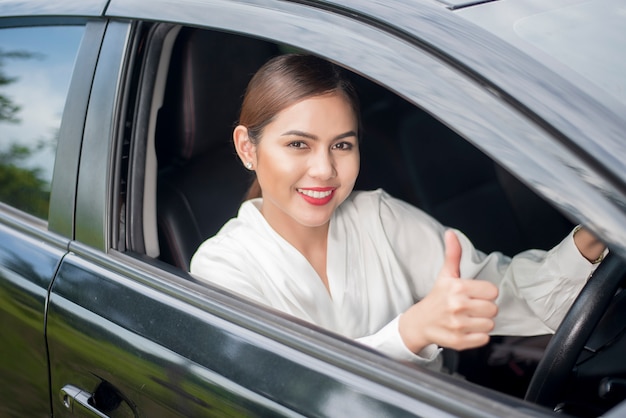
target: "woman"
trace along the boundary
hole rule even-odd
[[[438,366],[440,346],[459,350],[485,345],[491,335],[538,335],[554,332],[569,307],[606,250],[603,245],[584,229],[576,229],[551,251],[529,250],[511,259],[499,253],[485,254],[478,252],[461,232],[447,229],[420,210],[381,191],[352,192],[359,170],[359,110],[356,94],[337,67],[321,59],[305,55],[283,55],[271,60],[254,75],[244,97],[239,124],[233,131],[234,144],[244,166],[256,172],[260,196],[242,203],[238,217],[229,221],[218,234],[201,245],[191,261],[191,273],[200,279],[218,284],[250,298],[367,344],[397,359]]]

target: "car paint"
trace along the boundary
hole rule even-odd
[[[15,221],[1,214],[0,226],[0,315],[2,319],[0,347],[0,368],[2,375],[0,386],[2,401],[0,408],[0,416],[11,416],[23,409],[30,414],[40,416],[50,412],[49,400],[48,361],[44,333],[48,289],[60,261],[65,253],[68,244],[66,239],[43,233],[38,229],[29,227],[27,223]],[[22,405],[26,407],[13,408]]]
[[[29,348],[11,367],[12,392],[1,394],[5,415],[40,415],[71,416],[81,408],[80,391],[91,393],[105,381],[121,395],[123,406],[115,412],[128,416],[210,415],[327,416],[549,416],[546,410],[428,371],[404,366],[314,327],[282,317],[213,288],[197,285],[185,274],[123,251],[117,224],[120,135],[130,93],[126,75],[137,58],[134,18],[216,27],[281,40],[288,34],[292,42],[358,70],[432,112],[530,183],[577,220],[584,220],[610,242],[619,254],[626,254],[623,171],[610,160],[624,151],[623,147],[607,150],[596,139],[624,132],[625,121],[538,63],[527,63],[521,54],[440,7],[426,2],[418,8],[411,2],[317,2],[303,3],[256,1],[110,1],[105,13],[103,3],[67,2],[56,10],[48,2],[0,4],[5,23],[15,24],[22,16],[79,15],[83,18],[105,14],[110,20],[89,20],[70,90],[61,131],[48,228],[37,220],[3,207],[0,213],[0,254],[3,324],[2,339]],[[572,109],[562,92],[578,97],[579,108]],[[537,81],[546,79],[553,88],[536,89]],[[457,42],[460,35],[472,40],[471,46]],[[257,25],[241,24],[254,19]],[[23,25],[34,21],[23,17]]]

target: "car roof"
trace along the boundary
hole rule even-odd
[[[626,104],[626,81],[623,76],[626,71],[626,15],[622,14],[626,4],[626,0],[596,0],[592,2],[576,0],[555,0],[547,2],[540,0],[511,0],[507,1],[494,1],[458,10],[454,13],[477,25],[493,34],[554,70],[609,106],[614,108],[611,98],[618,100],[622,106]]]
[[[63,16],[97,16],[102,15],[109,0],[31,0],[27,1],[13,0],[4,0],[0,2],[0,16],[5,17],[44,16],[54,15]]]

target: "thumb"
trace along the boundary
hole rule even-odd
[[[462,252],[461,245],[457,236],[452,230],[446,230],[444,236],[445,251],[444,262],[441,272],[441,274],[449,277],[460,278],[460,263]]]

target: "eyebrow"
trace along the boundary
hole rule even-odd
[[[318,140],[317,136],[309,133],[297,130],[291,130],[282,134],[281,136],[298,136],[314,140]],[[356,131],[348,131],[337,136],[332,140],[337,140],[346,138],[351,137],[357,137]]]

